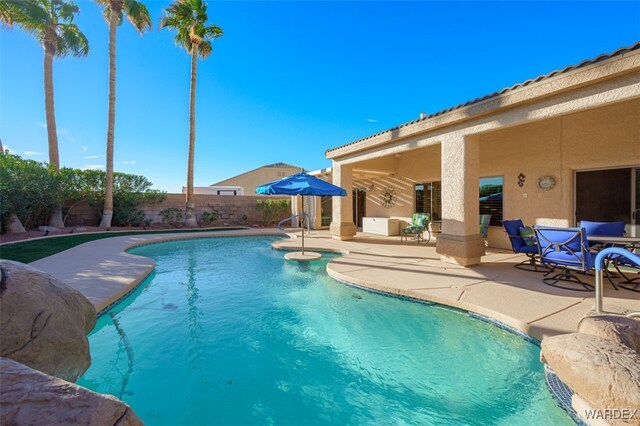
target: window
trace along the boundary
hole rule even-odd
[[[441,182],[429,182],[415,185],[415,212],[420,213],[431,213],[431,220],[441,220],[442,207],[441,206]]]
[[[491,214],[490,226],[501,226],[503,217],[503,176],[497,176],[495,177],[486,177],[480,179],[479,204],[479,212],[481,215],[486,214]]]

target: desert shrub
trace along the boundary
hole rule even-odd
[[[204,225],[210,225],[217,221],[219,216],[217,211],[212,207],[210,205],[210,211],[205,211],[202,213],[201,222]]]
[[[170,207],[158,212],[162,219],[162,222],[170,225],[175,227],[179,226],[183,224],[184,218],[184,214],[182,210],[178,208],[174,207]]]
[[[290,199],[267,199],[265,200],[257,200],[256,209],[262,213],[263,219],[264,224],[269,225],[273,223],[277,218],[280,218],[290,212]]]
[[[6,225],[9,214],[15,213],[26,228],[31,228],[46,223],[49,214],[59,198],[60,176],[45,163],[24,159],[19,156],[3,151],[0,155],[0,214],[2,223]]]

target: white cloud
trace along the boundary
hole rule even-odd
[[[11,149],[8,145],[4,145],[3,143],[3,147],[6,152],[13,154],[15,154],[15,151]]]
[[[123,161],[116,164],[125,165],[134,165],[136,164],[136,160],[129,160],[127,161]]]
[[[23,155],[28,156],[43,156],[46,154],[42,152],[32,151],[30,151],[26,150],[28,151],[23,151]]]
[[[85,164],[82,169],[85,170],[95,170],[104,169],[105,167],[104,165],[98,164]]]
[[[105,155],[90,155],[92,156],[88,156],[82,157],[85,159],[92,159],[105,158]]]
[[[81,149],[82,152],[86,152],[88,149],[88,147],[86,146],[82,146]],[[73,141],[71,138],[70,141]]]
[[[46,123],[42,122],[36,122],[36,125],[41,128],[46,129]]]
[[[375,123],[378,122],[378,119],[368,118],[367,117],[366,121],[371,123]]]

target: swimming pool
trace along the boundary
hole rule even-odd
[[[269,245],[276,237],[247,237],[183,240],[138,247],[129,252],[153,258],[157,261],[156,269],[132,295],[100,317],[90,337],[92,365],[78,383],[98,392],[113,394],[127,402],[147,424],[455,424],[554,425],[573,424],[569,417],[554,403],[546,387],[538,347],[516,335],[452,309],[407,301],[361,290],[332,280],[324,271],[328,256],[307,265],[288,262]]]

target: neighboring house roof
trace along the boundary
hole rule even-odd
[[[304,170],[303,168],[285,163],[281,162],[269,164],[251,170],[229,178],[222,180],[209,186],[215,186],[220,184],[220,183],[228,181],[254,172],[262,169],[269,168],[291,168],[300,170]]]
[[[296,168],[301,169],[300,167],[296,166],[281,162],[277,162],[279,163],[275,163],[268,165],[263,166],[257,169],[264,168]]]
[[[326,150],[325,154],[375,137],[404,127],[410,125],[465,107],[499,96],[519,88],[524,87],[532,83],[536,83],[565,73],[621,55],[636,50],[640,50],[640,41],[630,46],[620,48],[613,52],[602,54],[592,59],[588,59],[574,65],[570,65],[560,70],[556,70],[546,74],[525,81],[492,93],[440,111],[402,124],[348,143]]]

